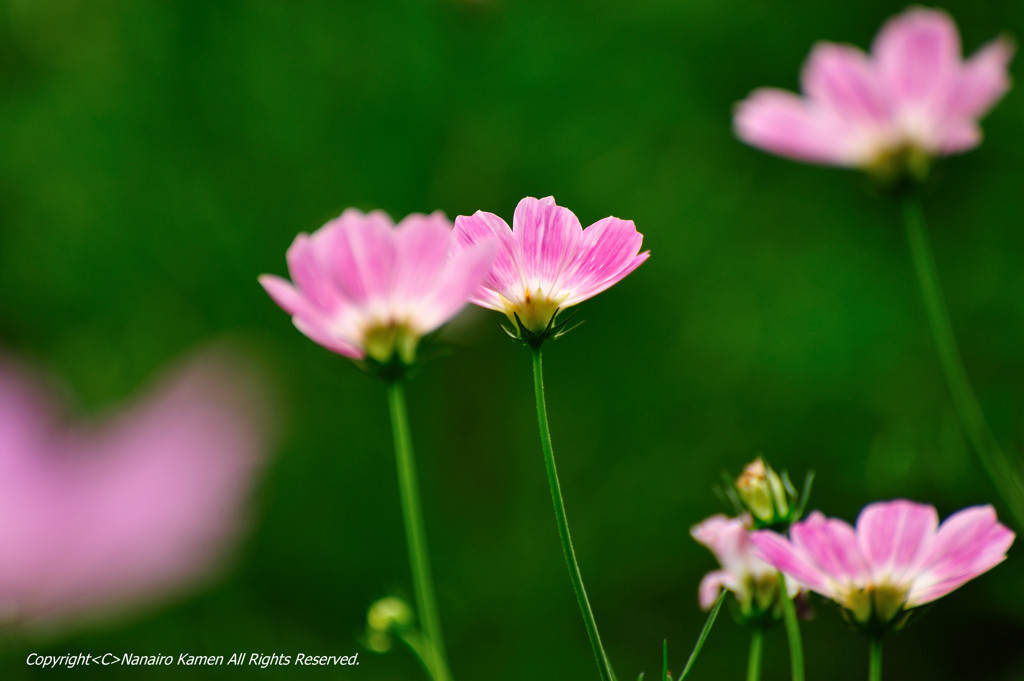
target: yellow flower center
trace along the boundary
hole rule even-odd
[[[553,300],[543,294],[540,290],[532,293],[528,287],[522,303],[515,303],[502,296],[501,300],[505,308],[505,314],[514,325],[516,314],[525,328],[535,333],[540,333],[544,331],[559,308],[565,296],[558,300]]]
[[[416,349],[420,336],[410,330],[406,324],[397,322],[391,322],[372,326],[367,329],[363,342],[366,353],[369,357],[383,364],[389,363],[396,351],[400,360],[407,365],[413,364],[415,360]]]

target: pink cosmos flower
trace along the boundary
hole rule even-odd
[[[790,540],[769,531],[753,532],[752,540],[762,558],[805,587],[837,602],[848,611],[857,623],[887,624],[902,612],[938,599],[1002,562],[1015,534],[998,522],[992,506],[971,507],[952,514],[940,527],[935,507],[903,500],[870,504],[861,511],[855,529],[842,520],[827,518],[817,511],[790,528]]]
[[[51,625],[94,615],[129,609],[182,589],[205,576],[223,556],[245,522],[244,510],[266,445],[265,421],[251,397],[259,389],[238,366],[212,356],[201,357],[176,370],[140,399],[97,423],[69,424],[42,383],[8,359],[0,358],[0,625]]]
[[[734,121],[737,134],[745,142],[773,153],[815,163],[877,169],[901,162],[918,163],[930,157],[966,151],[981,143],[981,131],[977,122],[1010,88],[1007,68],[1015,49],[1010,41],[1002,38],[989,42],[967,61],[962,60],[957,26],[946,12],[916,7],[889,20],[879,32],[869,56],[853,46],[822,42],[814,47],[804,67],[801,78],[804,97],[774,88],[760,88],[738,105]]]
[[[778,592],[778,577],[776,568],[757,557],[747,524],[743,518],[730,518],[716,513],[691,529],[691,536],[715,555],[723,569],[710,572],[702,579],[698,591],[700,607],[706,611],[711,609],[723,588],[733,592],[740,604],[741,611],[746,615],[754,615],[768,612],[776,605]],[[792,596],[800,589],[791,583],[789,589]]]
[[[419,339],[451,319],[467,302],[467,296],[485,279],[494,257],[494,245],[489,243],[456,252],[451,251],[451,224],[440,211],[430,215],[412,214],[401,221],[396,228],[388,215],[378,210],[366,214],[351,208],[311,235],[299,234],[286,254],[293,284],[277,276],[263,275],[258,279],[268,293],[293,319],[294,324],[303,334],[326,348],[356,360],[369,357],[386,364],[396,352],[402,361],[411,365]]]
[[[496,240],[499,246],[494,264],[484,283],[471,294],[470,301],[480,306],[505,313],[513,322],[516,314],[528,330],[538,333],[545,331],[558,309],[568,308],[592,297],[617,283],[647,259],[649,252],[639,253],[643,238],[631,221],[608,216],[584,229],[577,218],[569,209],[557,206],[553,197],[541,199],[527,197],[521,200],[515,209],[512,229],[497,215],[480,211],[471,216],[456,217],[454,237],[459,249],[470,249],[483,242]]]

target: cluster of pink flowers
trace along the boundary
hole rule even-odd
[[[942,597],[1002,562],[1016,535],[998,521],[992,506],[977,506],[958,511],[940,525],[935,507],[905,500],[872,503],[861,511],[855,526],[816,512],[789,527],[788,536],[769,530],[752,530],[750,517],[729,518],[716,514],[692,529],[692,536],[714,553],[722,568],[707,574],[698,589],[701,608],[710,609],[722,587],[734,593],[744,615],[760,615],[773,607],[775,571],[785,574],[790,589],[808,589],[839,604],[852,622],[878,632],[899,624],[904,613]]]
[[[294,284],[268,274],[259,280],[274,300],[291,315],[297,328],[311,339],[329,349],[357,360],[368,356],[381,363],[412,364],[419,339],[453,317],[468,302],[503,312],[538,334],[550,326],[557,312],[590,298],[617,283],[647,259],[648,252],[639,253],[642,237],[632,222],[610,216],[584,229],[574,214],[550,198],[522,198],[515,211],[512,230],[499,216],[483,212],[456,218],[454,229],[442,214],[408,216],[394,229],[388,216],[378,211],[364,215],[352,208],[310,236],[300,233],[288,251],[288,266]]]

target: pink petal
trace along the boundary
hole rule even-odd
[[[345,293],[346,297],[361,305],[375,307],[379,313],[384,314],[387,307],[394,260],[393,225],[391,218],[381,211],[373,211],[365,215],[355,209],[347,209],[343,214],[317,231],[324,234],[324,257],[319,266],[329,276],[335,290]]]
[[[475,244],[452,254],[444,266],[428,296],[423,299],[414,319],[416,327],[423,333],[428,333],[447,321],[461,310],[491,271],[498,247],[495,241],[491,240]]]
[[[953,154],[969,150],[977,146],[982,141],[982,132],[975,119],[962,118],[949,121],[937,134],[938,147],[933,150],[942,154]]]
[[[908,595],[908,603],[913,605],[925,604],[951,592],[966,582],[989,570],[1004,560],[1006,552],[1015,538],[1014,533],[997,521],[994,509],[990,506],[976,506],[959,511],[942,523],[929,548],[921,558],[915,570],[917,576]]]
[[[951,17],[943,11],[920,8],[913,8],[887,21],[876,38],[872,52],[884,87],[891,102],[901,105],[923,105],[938,114],[937,107],[944,107],[957,82],[961,53],[958,31]]]
[[[933,539],[938,523],[938,517],[934,507],[902,500],[869,504],[859,515],[856,526],[857,540],[860,552],[870,568],[873,581],[900,581],[904,574],[913,567]]]
[[[516,255],[517,247],[511,230],[505,221],[494,214],[478,211],[473,216],[458,216],[455,221],[454,236],[454,250],[464,249],[481,242],[493,240],[497,245],[497,250],[492,267],[483,284],[470,297],[471,302],[490,309],[501,311],[505,309],[499,294],[510,299],[520,299],[525,291],[525,284],[522,280]]]
[[[889,117],[888,107],[879,89],[877,77],[863,52],[855,47],[823,42],[814,47],[803,70],[802,79],[804,94],[819,103],[837,117],[851,120],[868,127],[876,127],[885,124]]]
[[[954,117],[978,118],[985,114],[1006,92],[1010,86],[1008,67],[1016,49],[1011,40],[1002,38],[992,41],[983,47],[964,64],[950,102],[950,115]]]
[[[748,556],[752,550],[752,546],[749,542],[748,533],[741,518],[730,518],[719,513],[706,519],[699,524],[691,528],[691,536],[697,541],[709,549],[715,556],[723,567],[732,572],[742,572]]]
[[[291,278],[302,297],[311,306],[330,313],[345,302],[333,285],[329,276],[322,267],[312,238],[304,233],[297,236],[288,250],[286,256]],[[295,302],[297,298],[285,296],[286,301]],[[277,286],[277,292],[282,293],[281,289]]]
[[[565,308],[590,298],[612,286],[633,271],[649,257],[649,252],[638,253],[644,236],[637,231],[633,222],[609,216],[593,224],[583,231],[577,260],[563,278],[561,289],[569,295],[562,304]]]
[[[513,220],[513,236],[519,247],[520,267],[524,275],[524,282],[534,294],[539,291],[548,296],[558,296],[560,276],[567,266],[575,260],[580,246],[582,228],[577,218],[570,210],[556,205],[552,196],[541,199],[526,197],[519,202],[515,210]]]
[[[313,308],[298,290],[289,282],[276,275],[265,275],[258,276],[258,281],[271,298],[290,315],[296,315],[300,310],[307,311]]]
[[[828,518],[819,513],[811,513],[807,519],[792,526],[790,532],[794,545],[814,561],[819,569],[837,582],[864,584],[868,581],[868,571],[858,548],[856,535],[852,527],[843,520]]]
[[[824,573],[812,559],[785,538],[771,531],[756,531],[751,533],[750,538],[756,549],[756,555],[803,586],[832,599],[836,597],[830,576]]]
[[[20,478],[19,495],[0,494],[0,545],[4,546],[4,560],[0,562],[0,608],[24,625],[131,607],[189,586],[216,565],[245,523],[246,500],[266,443],[268,413],[260,399],[265,389],[240,366],[220,355],[207,355],[188,362],[138,401],[98,427],[54,430],[49,450],[33,452],[36,475]]]
[[[761,88],[753,92],[749,97],[738,104],[734,118],[734,125],[737,136],[746,143],[773,153],[808,162],[844,166],[856,165],[866,155],[851,149],[851,132],[837,127],[836,121],[819,109],[812,108],[809,104],[795,94],[772,88]]]
[[[439,212],[428,216],[414,214],[405,218],[394,232],[394,245],[395,257],[390,292],[390,310],[399,319],[407,319],[416,314],[419,303],[435,285],[439,275],[447,260],[452,224]]]
[[[708,612],[713,606],[723,588],[735,591],[742,587],[733,574],[724,570],[718,570],[706,574],[700,583],[698,590],[698,598],[701,609]]]
[[[346,338],[337,333],[332,331],[328,323],[319,318],[294,316],[293,321],[294,326],[303,334],[318,344],[336,353],[355,359],[362,359],[366,355],[361,346],[361,338],[357,338],[355,334],[350,334]]]

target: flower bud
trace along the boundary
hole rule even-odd
[[[407,604],[402,600],[396,597],[385,597],[374,602],[369,609],[367,615],[367,626],[369,632],[388,633],[395,631],[402,631],[411,625],[413,620],[413,613]]]
[[[737,498],[744,510],[749,513],[755,529],[786,526],[798,519],[799,513],[798,495],[785,472],[780,476],[759,457],[745,468],[743,472],[735,481],[734,486]]]

